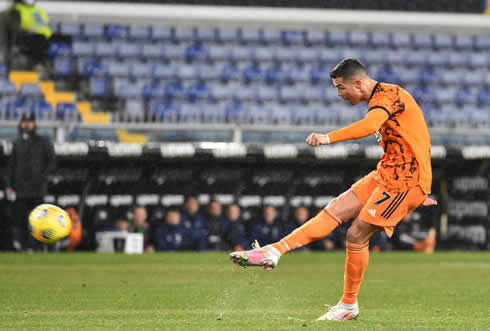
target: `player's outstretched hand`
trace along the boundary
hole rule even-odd
[[[312,146],[317,146],[321,145],[328,144],[328,139],[327,135],[326,135],[314,133],[310,134],[306,140],[306,143]]]
[[[423,203],[422,205],[426,207],[429,206],[437,205],[438,204],[437,201],[430,198],[426,198],[426,199]]]

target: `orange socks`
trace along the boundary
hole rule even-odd
[[[300,227],[296,229],[278,242],[272,244],[272,246],[282,254],[320,239],[326,236],[342,223],[336,216],[331,214],[325,209],[324,209],[314,217]]]
[[[369,242],[362,245],[346,242],[347,248],[346,247],[347,254],[345,267],[344,284],[344,293],[341,301],[345,304],[354,304],[357,302],[357,298],[364,272],[369,263]]]

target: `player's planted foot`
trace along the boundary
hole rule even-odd
[[[317,319],[318,321],[323,320],[351,320],[356,319],[359,314],[359,307],[357,301],[355,304],[349,305],[342,303],[340,300],[338,304],[330,308],[328,312],[321,316]]]
[[[230,255],[231,260],[238,266],[246,267],[249,266],[262,266],[266,270],[270,271],[277,266],[279,259],[281,255],[275,248],[270,245],[268,245],[262,248],[259,245],[257,241],[252,245],[254,249],[247,251],[232,252]]]

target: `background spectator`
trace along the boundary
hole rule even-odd
[[[153,252],[154,248],[153,244],[151,240],[150,230],[150,226],[147,220],[148,216],[146,207],[142,206],[136,206],[133,208],[132,221],[132,232],[141,233],[144,237],[144,248],[145,252]]]
[[[207,249],[215,250],[220,249],[222,237],[221,236],[223,229],[225,221],[222,216],[222,206],[220,202],[216,200],[212,200],[208,206],[207,219],[206,218],[207,224],[206,223],[207,232]]]
[[[182,222],[186,227],[192,229],[192,237],[194,249],[201,250],[205,250],[207,242],[207,227],[205,218],[199,213],[199,203],[198,199],[196,195],[190,195],[186,197],[184,204],[184,208],[181,214],[181,218]]]
[[[48,138],[41,136],[36,133],[36,129],[35,118],[33,114],[24,114],[20,121],[18,129],[19,133],[18,138],[14,141],[11,155],[9,160],[7,178],[7,195],[11,201],[15,199],[12,226],[13,246],[15,250],[32,249],[35,244],[28,231],[28,216],[31,210],[43,202],[43,199],[46,193],[48,175],[55,169],[55,154],[53,145]]]
[[[258,240],[259,244],[263,246],[280,240],[285,233],[285,228],[280,222],[277,218],[277,211],[275,206],[268,205],[264,207],[263,215],[263,219],[254,225],[251,234],[251,241]]]
[[[181,222],[181,215],[176,208],[168,208],[165,221],[159,227],[155,241],[157,245],[157,250],[162,251],[168,251],[187,250],[193,248],[192,230]]]
[[[15,58],[14,47],[17,47],[20,53],[27,56],[29,62],[26,69],[32,70],[37,65],[44,65],[47,59],[49,44],[49,40],[52,36],[52,32],[49,26],[49,18],[47,14],[41,7],[37,6],[35,0],[15,0],[12,6],[5,15],[6,24],[7,46],[7,51],[6,62],[8,67],[11,67],[11,59]]]
[[[409,214],[396,226],[391,242],[394,249],[403,250],[414,250],[420,252],[424,252],[429,254],[433,253],[436,245],[436,230],[430,218],[424,220],[420,212],[416,211]],[[420,228],[420,222],[425,224],[423,229]]]
[[[247,242],[245,233],[245,229],[241,219],[241,210],[238,204],[234,203],[229,205],[226,211],[226,216],[225,220],[223,224],[221,235],[222,241],[222,248],[225,250],[230,251],[228,250],[238,251],[251,248]]]

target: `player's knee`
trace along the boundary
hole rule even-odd
[[[364,244],[365,238],[363,237],[365,237],[360,229],[353,224],[352,224],[350,228],[348,229],[346,238],[348,242],[355,244]]]
[[[334,198],[336,199],[331,200],[325,208],[330,214],[335,216],[336,217],[341,221],[345,221],[342,216],[341,204],[338,199],[339,198]]]

